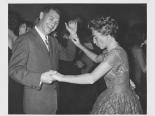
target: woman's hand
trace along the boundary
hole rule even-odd
[[[61,81],[61,79],[63,76],[63,75],[57,72],[55,73],[54,71],[52,75],[51,73],[52,82],[55,81]],[[52,70],[51,69],[51,71],[52,71]]]
[[[68,23],[69,24],[65,23],[66,28],[69,32],[70,34],[69,39],[71,39],[74,44],[78,47],[81,45],[79,39],[77,35],[77,21],[76,20],[72,20],[68,22]]]
[[[55,80],[52,78],[52,74],[53,75],[57,73],[57,71],[51,70],[46,72],[45,72],[41,74],[40,83],[40,87],[42,84],[43,83],[50,84]]]
[[[77,30],[77,21],[73,20],[69,21],[68,24],[66,22],[65,25],[67,30],[68,30],[70,34],[76,34]]]
[[[78,48],[81,44],[77,35],[77,34],[72,35],[72,33],[69,37],[69,39],[71,39],[74,44],[75,44]]]

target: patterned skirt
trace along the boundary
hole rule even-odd
[[[127,89],[127,91],[119,92],[114,92],[114,91],[110,89],[107,89],[101,93],[97,99],[97,101],[95,103],[91,112],[91,114],[142,114],[142,109],[140,104],[139,99],[135,92],[133,90]]]

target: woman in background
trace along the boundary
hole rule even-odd
[[[70,37],[77,47],[81,49],[85,54],[95,62],[100,64],[90,73],[83,74],[79,75],[63,75],[57,72],[53,71],[50,72],[54,74],[51,76],[51,80],[57,80],[61,82],[73,83],[80,84],[92,84],[94,83],[102,77],[104,78],[106,83],[107,89],[100,94],[97,99],[95,103],[91,112],[93,114],[141,114],[142,112],[141,106],[138,98],[136,94],[132,89],[130,86],[129,75],[129,71],[128,60],[127,55],[123,48],[119,45],[115,39],[118,29],[118,25],[114,18],[108,17],[100,17],[94,19],[90,21],[89,27],[91,30],[94,37],[93,38],[94,43],[102,50],[106,49],[107,52],[102,53],[99,55],[97,55],[85,48],[80,42],[78,37],[76,33],[77,31],[77,23],[74,21],[70,21],[67,26],[67,23],[66,26],[67,29],[70,33]]]
[[[8,78],[8,113],[11,114],[23,114],[23,108],[22,110],[23,104],[22,106],[23,92],[23,86],[20,84],[16,82],[12,79],[9,76]],[[12,48],[15,42],[18,37],[17,34],[18,36],[18,29],[19,25],[20,17],[16,12],[9,11],[8,18],[8,62],[9,62],[12,55]]]
[[[144,113],[146,113],[146,100],[147,94],[146,92],[147,88],[146,83],[147,85],[146,72],[146,29],[145,24],[144,24],[141,23],[133,25],[130,29],[129,27],[129,31],[126,36],[126,41],[127,41],[129,57],[130,67],[130,76],[135,83],[136,85],[136,91],[140,98],[140,99]]]
[[[31,22],[25,21],[24,20],[20,22],[19,29],[19,36],[27,32],[32,29],[32,25]]]

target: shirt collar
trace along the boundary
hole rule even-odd
[[[35,26],[35,28],[38,33],[41,37],[44,42],[45,42],[46,38],[44,34],[39,30],[37,26]],[[48,37],[48,36],[47,35],[47,37]]]

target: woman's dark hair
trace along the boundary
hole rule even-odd
[[[91,29],[92,28],[96,30],[104,35],[110,35],[114,37],[116,37],[118,30],[119,29],[118,24],[115,19],[114,19],[109,16],[110,17],[105,17],[101,16],[103,17],[98,17],[90,21],[88,27]]]
[[[21,17],[18,13],[13,11],[9,11],[8,14],[8,28],[12,30],[17,36],[18,34],[18,29],[21,18]]]
[[[26,24],[26,27],[29,28],[33,28],[33,22],[26,20],[22,18],[19,23],[18,30],[18,36],[19,34],[19,28],[20,28],[22,24]]]

